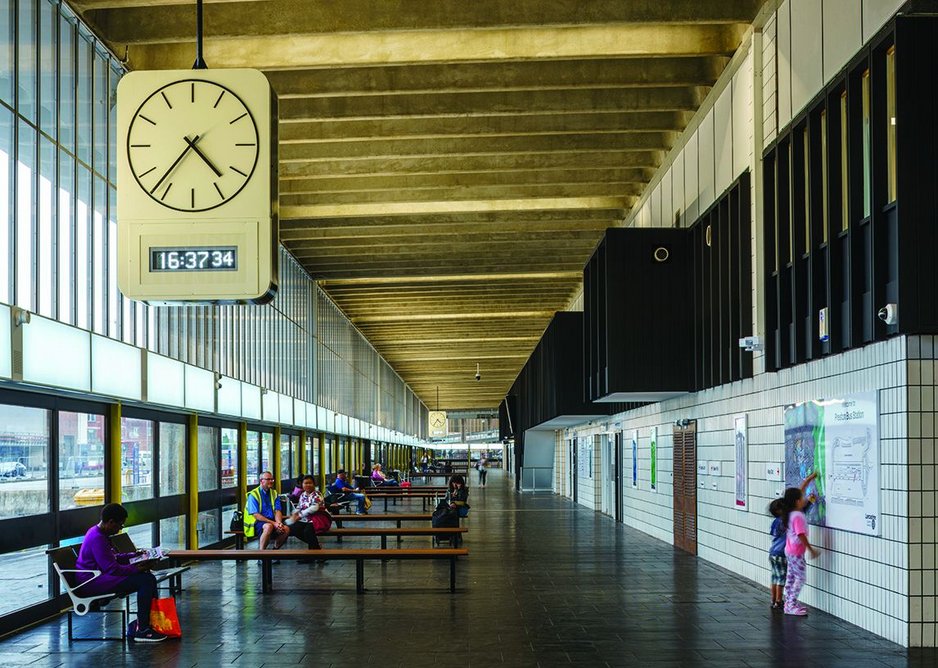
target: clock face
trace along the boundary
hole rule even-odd
[[[259,155],[259,136],[255,120],[244,102],[232,91],[217,83],[187,78],[161,87],[144,100],[130,122],[127,138],[128,163],[138,184],[153,200],[170,209],[188,212],[206,211],[222,205],[238,195],[253,175]]]

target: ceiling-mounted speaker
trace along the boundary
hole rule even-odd
[[[668,261],[670,257],[670,252],[667,247],[659,246],[654,250],[653,255],[655,261],[661,263]]]

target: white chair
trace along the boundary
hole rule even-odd
[[[53,567],[58,574],[61,582],[72,603],[72,607],[68,612],[68,641],[79,640],[126,640],[128,617],[128,610],[126,605],[127,595],[119,596],[113,593],[107,594],[91,594],[81,590],[101,575],[100,570],[77,569],[77,553],[74,545],[46,550],[53,562]],[[82,617],[90,612],[105,614],[118,612],[121,616],[121,637],[76,638],[73,634],[73,626],[72,613]],[[117,598],[124,598],[124,604],[119,609],[108,609],[101,606]],[[91,574],[91,578],[78,583],[77,574]]]

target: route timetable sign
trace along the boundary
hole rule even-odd
[[[124,296],[152,303],[265,303],[276,292],[278,263],[277,104],[268,81],[258,70],[227,70],[135,71],[124,76],[119,84],[117,104],[118,157],[118,282]]]

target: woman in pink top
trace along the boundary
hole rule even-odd
[[[381,471],[382,466],[378,462],[372,466],[372,472],[371,476],[374,486],[392,485],[396,485],[398,484],[396,480],[390,478]]]
[[[803,490],[799,488],[788,488],[784,494],[782,519],[786,529],[786,542],[785,551],[788,569],[785,590],[784,613],[790,615],[805,616],[808,609],[797,600],[806,580],[806,572],[805,553],[808,552],[813,559],[819,552],[809,544],[807,533],[807,521],[803,511],[807,503]]]

